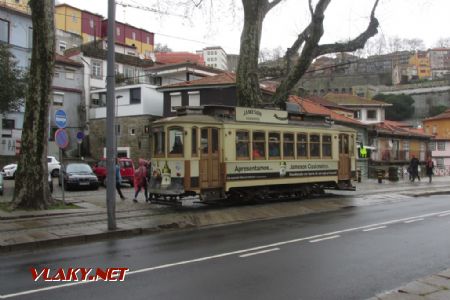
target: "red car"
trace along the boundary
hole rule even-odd
[[[132,159],[128,158],[119,158],[120,168],[120,173],[122,178],[122,182],[130,184],[130,186],[134,187],[134,178],[135,170],[134,165]],[[101,183],[106,187],[106,177],[107,173],[106,166],[106,158],[102,158],[101,160],[96,163],[93,167],[93,171],[96,175]]]

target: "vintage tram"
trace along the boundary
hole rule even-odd
[[[149,185],[150,198],[176,202],[187,196],[198,195],[201,202],[207,202],[226,199],[238,199],[247,200],[273,198],[302,197],[314,192],[322,192],[326,188],[354,190],[351,181],[355,171],[355,150],[356,130],[347,127],[333,124],[324,120],[307,120],[301,115],[278,110],[237,107],[206,106],[195,108],[179,108],[176,116],[165,118],[154,122],[151,129],[153,137],[153,150],[151,162],[152,174]]]

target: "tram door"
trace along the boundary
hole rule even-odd
[[[219,142],[219,128],[201,128],[201,139],[200,143],[201,147],[200,154],[200,188],[213,188],[220,187],[220,155],[219,151],[220,147]]]
[[[347,180],[351,179],[351,163],[349,151],[350,145],[350,138],[348,134],[340,134],[339,137],[339,153],[338,174],[338,180]]]

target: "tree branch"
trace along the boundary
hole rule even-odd
[[[314,14],[314,12],[312,4],[312,0],[310,0],[308,1],[309,7],[309,9],[312,17]]]
[[[267,7],[265,13],[267,13],[274,7],[279,4],[282,0],[273,0],[272,2],[268,2],[267,5]]]
[[[352,52],[363,48],[368,39],[372,37],[378,33],[378,30],[377,30],[379,23],[377,19],[374,15],[375,10],[378,4],[379,0],[376,0],[373,8],[371,14],[370,22],[366,30],[353,40],[346,42],[348,43],[343,43],[325,44],[318,46],[317,52],[317,56],[331,53],[344,52]]]

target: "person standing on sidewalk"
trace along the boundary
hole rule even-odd
[[[120,169],[120,165],[119,158],[117,158],[116,161],[115,172],[116,170],[116,189],[119,195],[122,200],[125,200],[126,198],[123,194],[121,190],[122,176],[121,178]]]
[[[429,156],[426,162],[426,173],[429,178],[429,182],[431,183],[432,182],[432,178],[434,166],[434,162],[432,161],[431,156]]]
[[[414,183],[416,176],[420,182],[420,178],[418,173],[419,161],[415,156],[416,155],[412,155],[412,158],[410,162],[411,178],[410,180]]]
[[[147,181],[147,170],[146,163],[143,159],[139,159],[139,168],[136,170],[135,175],[135,190],[136,188],[135,195],[133,201],[133,202],[137,203],[138,202],[137,198],[139,193],[141,189],[144,189],[145,201],[148,202]]]

